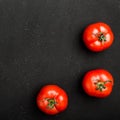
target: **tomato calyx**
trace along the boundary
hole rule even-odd
[[[97,36],[99,41],[101,41],[103,44],[106,40],[106,38],[104,34],[104,33],[100,32]]]
[[[48,101],[48,106],[46,106],[50,109],[54,108],[56,103],[55,99],[53,98],[50,99],[48,98],[45,99]]]
[[[105,90],[106,86],[104,85],[108,82],[111,82],[111,80],[108,80],[104,82],[99,80],[97,81],[99,82],[95,83],[96,86],[96,90],[100,90],[102,92],[104,88]]]

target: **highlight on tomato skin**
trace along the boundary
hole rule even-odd
[[[104,69],[93,69],[95,70],[91,70],[86,73],[83,78],[82,85],[83,89],[87,95],[98,98],[105,98],[109,96],[112,92],[114,83],[114,81],[113,77],[111,73]]]
[[[52,84],[50,85],[46,85],[41,88],[37,96],[36,101],[37,105],[40,110],[46,114],[50,115],[54,115],[62,112],[66,110],[68,105],[68,96],[65,90],[64,90],[60,87],[58,85],[54,85]]]
[[[86,47],[91,51],[95,52],[99,52],[103,51],[107,49],[112,45],[114,40],[114,36],[113,32],[111,28],[108,24],[101,22],[98,22],[91,24],[86,27],[83,33],[83,41]]]

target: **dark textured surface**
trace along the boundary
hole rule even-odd
[[[0,120],[74,120],[89,120],[99,120],[103,119],[118,120],[117,118],[120,118],[120,91],[120,67],[119,63],[120,59],[119,51],[120,45],[120,1],[118,0],[0,0]],[[38,110],[35,103],[35,99],[38,91],[44,84],[56,84],[60,86],[65,89],[69,96],[69,104],[68,109],[64,112],[55,116],[49,116],[45,115]],[[115,79],[115,83],[113,91],[110,97],[103,99],[97,99],[89,97],[83,92],[81,85],[82,78],[85,72],[95,68],[104,68],[111,72]],[[115,36],[115,40],[112,46],[107,50],[103,52],[99,53],[93,53],[87,50],[84,46],[82,42],[82,33],[84,28],[89,24],[97,21],[101,21],[106,23],[110,25],[113,30]]]

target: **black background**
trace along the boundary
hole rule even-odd
[[[120,61],[120,57],[119,53],[120,49],[120,1],[118,0],[0,0],[0,120],[74,120],[89,120],[87,119],[96,120],[107,119],[113,120],[117,120],[120,116],[120,67],[119,63]],[[96,68],[102,68],[106,69],[112,73],[114,77],[115,81],[114,88],[112,94],[108,98],[104,99],[98,99],[89,97],[83,92],[81,84],[82,78],[86,71]],[[36,106],[36,96],[39,90],[42,86],[48,84],[56,84],[60,86],[68,93],[69,99],[69,105],[66,111],[57,115],[53,116],[49,116],[42,113]],[[94,53],[87,50],[82,41],[82,34],[84,29],[87,25],[99,21],[105,22],[110,25],[113,31],[115,36],[115,40],[112,46],[107,50],[103,52],[98,53]]]

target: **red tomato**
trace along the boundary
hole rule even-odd
[[[103,98],[109,96],[112,91],[114,81],[112,76],[107,70],[101,69],[97,69],[89,71],[88,71],[85,75],[83,79],[82,85],[85,92],[90,96],[96,97],[99,98]]]
[[[37,98],[37,105],[39,109],[45,113],[50,115],[54,115],[63,111],[67,108],[68,104],[68,97],[66,93],[63,89],[56,85],[47,85],[43,87],[39,92]]]
[[[84,31],[83,36],[83,40],[87,48],[91,50],[91,51],[98,52],[102,51],[108,48],[112,45],[114,38],[113,32],[112,31],[110,27],[110,26],[107,25],[107,24],[100,22],[92,24],[89,25],[89,27],[88,25]]]

